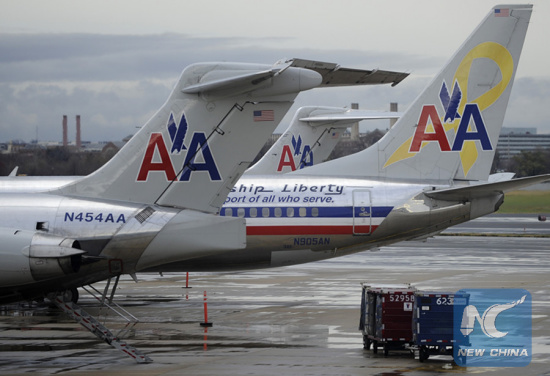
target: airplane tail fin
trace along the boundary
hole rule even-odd
[[[218,213],[228,193],[291,106],[299,92],[317,87],[340,85],[398,83],[407,76],[398,72],[384,72],[373,75],[373,71],[337,69],[338,65],[297,59],[279,61],[272,66],[255,64],[231,63],[204,63],[191,65],[184,70],[168,99],[158,111],[122,149],[105,165],[95,172],[54,192],[69,196],[96,199],[121,201],[191,209],[209,213]]]
[[[318,86],[323,78],[316,72],[300,68],[233,63],[203,63],[189,66],[184,70],[167,101],[127,144],[104,166],[92,174],[61,189],[62,194],[87,198],[108,199],[191,209],[214,213],[219,210],[232,186],[249,165],[263,143],[269,136],[288,110],[299,92]]]
[[[487,180],[493,159],[532,10],[532,5],[504,5],[494,7],[440,72],[397,122],[379,142],[362,152],[309,168],[299,173],[303,174],[340,175],[389,179],[426,180]]]
[[[298,109],[293,118],[288,128],[259,161],[246,171],[245,175],[257,175],[280,174],[294,171],[323,162],[327,159],[347,128],[362,120],[398,119],[402,113],[351,109],[339,107],[313,106],[306,106]]]

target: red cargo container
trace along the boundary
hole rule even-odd
[[[403,348],[405,344],[409,344],[412,340],[412,319],[415,288],[410,286],[405,286],[401,288],[375,287],[363,285],[362,314],[362,319],[360,324],[360,328],[363,332],[364,348],[369,349],[372,343],[373,348],[373,352],[377,353],[379,345],[383,347],[386,356],[390,349]]]

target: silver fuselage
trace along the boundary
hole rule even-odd
[[[227,198],[220,214],[221,218],[246,220],[246,248],[211,251],[201,248],[193,253],[174,235],[174,251],[163,260],[140,265],[140,260],[159,231],[175,217],[185,215],[185,210],[153,206],[154,214],[141,223],[137,219],[148,205],[78,199],[36,191],[40,186],[52,189],[76,178],[3,178],[0,200],[4,215],[0,216],[0,227],[32,231],[39,229],[51,235],[76,239],[87,253],[86,259],[79,271],[70,275],[33,283],[20,278],[18,292],[24,296],[31,296],[46,285],[67,288],[93,283],[117,273],[243,270],[296,264],[335,257],[370,249],[399,241],[416,238],[436,233],[450,226],[471,219],[471,204],[433,200],[422,193],[440,186],[399,182],[383,182],[371,180],[304,177],[299,176],[241,178]],[[2,295],[9,295],[11,288],[3,288]],[[21,190],[26,193],[9,193],[10,190]]]

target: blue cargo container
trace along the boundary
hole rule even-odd
[[[435,292],[417,291],[415,295],[413,313],[413,345],[415,350],[415,354],[421,362],[427,359],[432,354],[441,354],[452,355],[453,350],[453,346],[457,345],[457,339],[453,337],[454,309],[456,305],[467,306],[469,299],[469,295],[443,292]],[[461,344],[468,338],[460,338]]]

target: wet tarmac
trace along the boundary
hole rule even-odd
[[[250,272],[218,274],[190,274],[190,289],[185,289],[185,274],[141,275],[138,285],[128,278],[121,281],[114,299],[141,320],[127,335],[126,341],[149,355],[155,362],[148,364],[138,364],[93,336],[56,309],[43,305],[18,304],[0,308],[0,375],[19,375],[28,373],[54,375],[376,375],[407,376],[445,374],[550,375],[550,242],[548,238],[524,237],[439,236],[424,242],[405,242],[373,252],[367,252],[326,261],[289,267]],[[363,349],[361,334],[358,330],[361,282],[377,284],[411,283],[421,290],[455,291],[461,288],[522,288],[530,291],[533,301],[533,357],[530,365],[523,368],[469,368],[455,366],[450,356],[433,356],[422,364],[406,351],[391,351],[387,357]],[[497,227],[520,228],[526,221],[502,218],[497,221],[479,222],[476,231],[492,231],[491,224],[505,223]],[[98,314],[94,300],[84,294],[79,303],[91,313]],[[123,328],[124,320],[110,314],[105,323],[111,329]],[[214,325],[206,329],[199,325],[204,319],[204,290],[208,299],[208,321]],[[489,223],[488,230],[481,223]]]
[[[518,214],[514,215],[496,214],[482,217],[476,219],[447,229],[444,233],[473,233],[496,234],[516,234],[521,235],[546,236],[550,237],[550,214],[543,214],[549,218],[545,221],[539,221],[538,215],[530,214]]]

